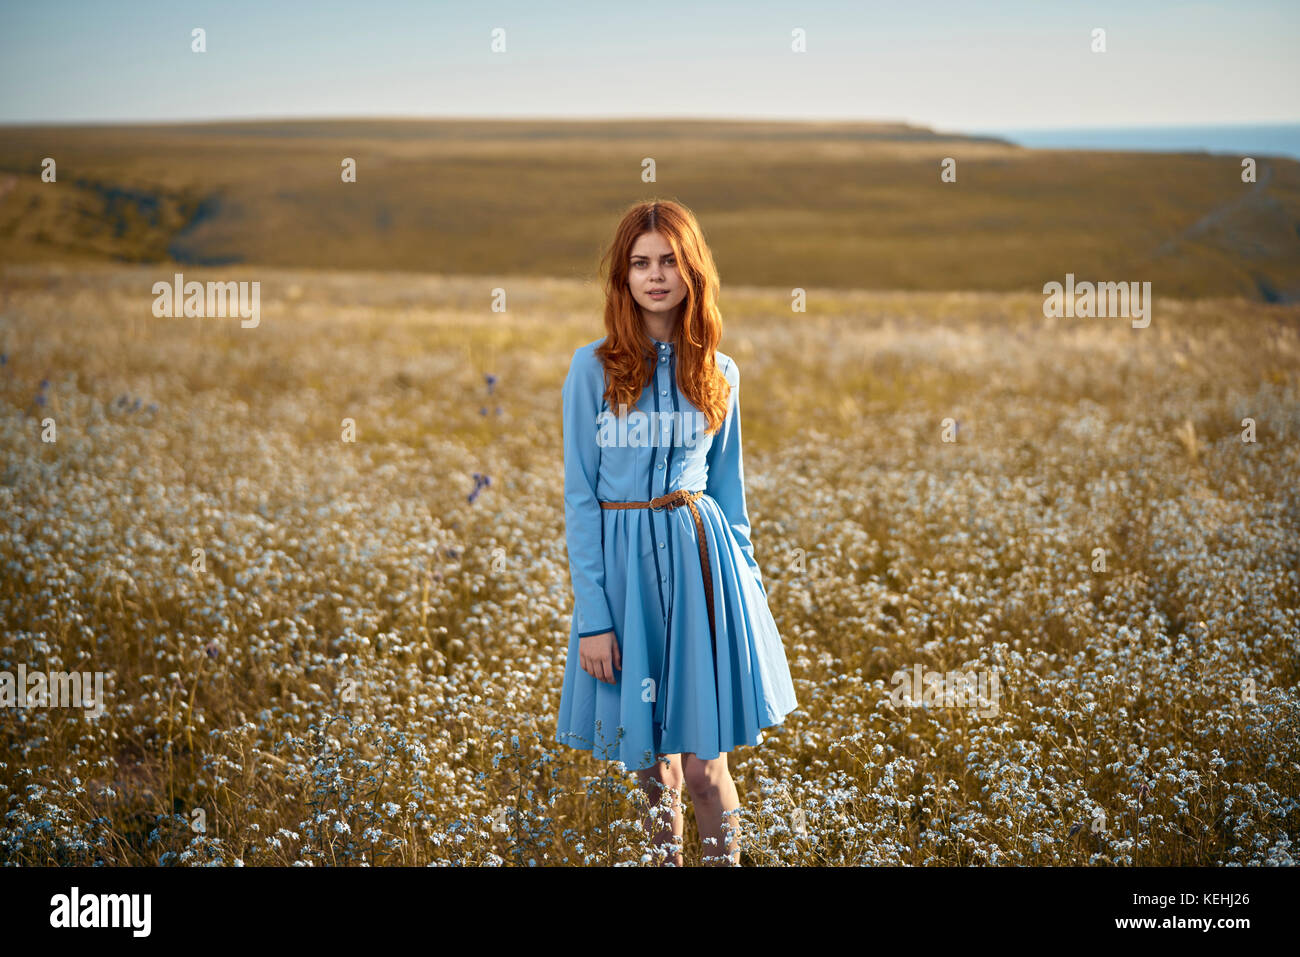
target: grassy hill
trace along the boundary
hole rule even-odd
[[[1300,297],[1300,162],[1260,158],[1258,183],[1242,184],[1239,158],[1208,155],[1030,150],[987,138],[954,136],[897,124],[668,121],[305,120],[160,126],[0,127],[0,259],[12,262],[125,262],[389,270],[469,275],[590,276],[621,209],[641,197],[674,197],[697,210],[727,284],[845,288],[1035,290],[1051,279],[1150,280],[1156,294],[1183,297],[1227,294],[1287,303]],[[40,182],[40,162],[47,155],[58,161],[58,183]],[[340,162],[347,156],[358,161],[358,182],[341,183]],[[940,160],[957,159],[957,183],[940,182]],[[641,182],[643,158],[655,159],[658,182]]]

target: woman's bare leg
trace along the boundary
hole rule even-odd
[[[712,760],[702,760],[692,753],[682,755],[685,780],[695,808],[697,826],[703,847],[704,863],[723,866],[739,864],[739,834],[738,795],[729,770],[727,752]]]
[[[651,834],[653,846],[676,845],[670,848],[662,864],[683,866],[682,848],[684,829],[684,818],[681,805],[681,793],[683,774],[680,754],[658,755],[658,760],[653,767],[636,771],[642,788],[652,806],[647,821],[647,831]],[[667,822],[658,812],[657,807],[666,789],[672,797],[665,803],[671,808],[672,820]]]

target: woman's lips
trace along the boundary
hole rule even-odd
[[[658,300],[666,297],[669,294],[665,291],[663,292],[652,292],[647,294],[651,297],[650,298]]]

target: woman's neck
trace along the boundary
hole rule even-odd
[[[658,314],[648,314],[643,311],[642,316],[643,326],[649,336],[658,340],[667,342],[672,340],[678,317],[681,311],[680,307],[670,315]]]

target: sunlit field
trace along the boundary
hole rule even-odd
[[[603,335],[598,287],[577,281],[416,278],[396,274],[184,268],[185,279],[261,281],[261,320],[153,317],[151,287],[182,267],[0,266],[0,670],[103,672],[106,708],[0,708],[0,864],[652,864],[633,774],[553,741],[572,607],[563,519],[560,390],[573,349]],[[755,546],[802,706],[758,746],[732,752],[746,865],[1295,864],[1300,827],[1300,503],[1300,306],[1156,297],[1148,329],[1121,319],[1045,319],[1041,293],[871,293],[809,288],[807,312],[792,312],[789,288],[723,287],[724,350],[741,364],[745,467]],[[964,705],[900,695],[893,676],[919,669],[996,676],[997,698]],[[688,865],[703,853],[686,793]],[[506,312],[492,311],[495,287],[506,290]]]
[[[305,119],[161,125],[6,127],[0,139],[0,262],[248,264],[276,267],[491,275],[497,272],[580,279],[591,270],[621,208],[634,199],[667,194],[697,211],[725,282],[791,287],[1011,291],[1040,288],[1047,277],[1150,281],[1161,296],[1236,296],[1285,304],[1300,300],[1300,163],[1286,157],[1258,156],[1254,180],[1246,180],[1237,155],[1024,149],[1002,141],[897,124],[680,119],[649,125],[639,120]],[[341,181],[341,159],[357,162],[356,182]],[[45,158],[57,159],[56,182],[43,182]],[[955,181],[942,179],[945,160],[955,162]]]

